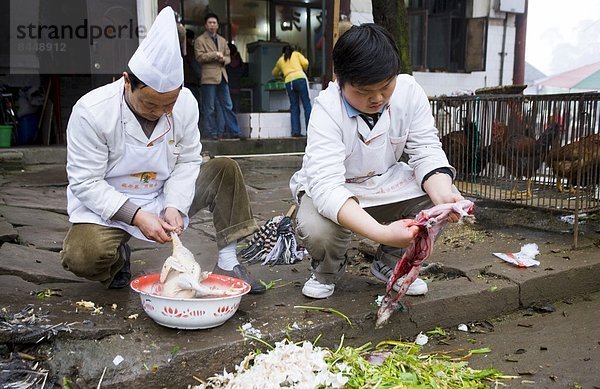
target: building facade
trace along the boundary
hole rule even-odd
[[[287,110],[287,98],[283,89],[272,82],[271,70],[284,45],[291,44],[309,59],[310,67],[307,73],[313,98],[332,77],[330,56],[338,25],[344,23],[358,24],[373,21],[373,0],[69,0],[60,1],[63,10],[47,9],[47,3],[37,0],[25,0],[35,4],[27,11],[10,9],[11,20],[23,15],[43,26],[53,11],[62,18],[63,26],[70,24],[74,29],[85,25],[91,34],[84,40],[74,40],[71,44],[80,44],[78,54],[60,53],[38,53],[32,60],[11,54],[10,64],[0,63],[0,83],[17,88],[37,85],[47,94],[54,107],[54,119],[59,135],[52,143],[61,143],[72,105],[83,93],[119,77],[131,55],[160,10],[168,4],[178,13],[182,24],[197,35],[203,33],[204,17],[209,11],[218,14],[221,24],[220,33],[237,47],[248,67],[248,74],[242,86],[246,112],[278,112]],[[521,83],[520,66],[524,67],[524,48],[527,0],[404,0],[407,10],[411,60],[414,76],[430,96],[457,94],[483,87]],[[122,26],[125,32],[135,30],[137,35],[121,41],[112,38],[117,27],[120,34]],[[42,67],[62,55],[62,66],[50,70]],[[93,25],[104,33],[100,38],[93,38]],[[38,36],[37,43],[45,41]]]

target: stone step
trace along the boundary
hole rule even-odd
[[[19,151],[11,149],[0,149],[0,171],[14,171],[23,169],[24,164],[23,159],[23,153]]]
[[[216,156],[233,156],[267,154],[298,153],[303,153],[306,145],[306,138],[303,137],[299,138],[282,138],[248,139],[244,140],[234,139],[212,140],[202,140],[203,152],[205,155]],[[0,170],[11,171],[23,169],[26,165],[51,164],[62,164],[66,163],[66,146],[29,146],[27,147],[19,147],[0,149]]]
[[[292,153],[303,153],[306,146],[306,138],[269,138],[265,139],[251,139],[241,140],[237,139],[217,140],[202,140],[203,152],[212,156],[221,156],[228,155],[232,156],[247,155],[269,154]]]

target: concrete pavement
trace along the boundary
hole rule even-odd
[[[274,281],[275,287],[260,296],[245,295],[235,315],[222,326],[207,330],[185,331],[161,327],[144,314],[137,294],[130,289],[106,290],[99,284],[80,279],[61,269],[58,255],[67,228],[64,161],[59,147],[53,156],[22,149],[29,156],[21,159],[23,170],[6,170],[0,179],[0,305],[4,319],[0,319],[0,361],[6,365],[10,351],[26,352],[48,370],[50,378],[61,384],[65,376],[77,387],[96,387],[101,379],[103,387],[184,387],[225,368],[229,370],[249,352],[262,346],[258,341],[242,338],[238,327],[250,322],[262,335],[262,339],[271,344],[284,338],[314,340],[320,336],[319,345],[335,346],[343,333],[346,344],[359,345],[384,339],[414,336],[418,332],[496,317],[523,307],[538,305],[600,290],[600,226],[591,222],[583,227],[578,250],[571,250],[572,237],[568,225],[558,221],[558,216],[545,211],[517,208],[500,204],[477,202],[477,224],[451,226],[437,242],[426,277],[430,292],[425,296],[403,298],[408,311],[395,313],[385,327],[375,330],[376,296],[384,294],[385,285],[369,274],[370,256],[376,245],[357,236],[349,251],[349,270],[339,283],[333,296],[325,300],[312,300],[301,295],[301,287],[309,274],[307,260],[295,265],[270,267],[251,264],[250,271],[265,282]],[[255,215],[260,225],[277,214],[284,214],[292,204],[287,183],[292,173],[301,165],[301,155],[237,158],[245,175]],[[203,268],[211,269],[215,262],[216,250],[210,212],[201,210],[182,237],[183,243],[192,250]],[[132,271],[135,276],[158,272],[171,247],[132,240]],[[491,252],[517,252],[523,244],[532,242],[539,244],[541,267],[523,269],[513,267],[493,256]],[[305,305],[335,309],[350,317],[351,325],[339,315],[294,307]],[[92,301],[103,310],[96,314],[77,306],[79,300]],[[543,228],[536,223],[534,230],[529,221],[548,219]],[[13,149],[0,152],[3,165],[9,152],[20,152]],[[44,329],[49,325],[57,325],[53,334]],[[124,361],[117,365],[112,361],[120,355]]]

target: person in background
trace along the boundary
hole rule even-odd
[[[211,139],[219,139],[219,131],[215,111],[215,100],[218,100],[223,112],[225,128],[232,138],[241,138],[240,129],[233,108],[228,85],[228,76],[225,66],[230,63],[230,51],[226,40],[217,33],[219,26],[218,15],[209,12],[205,17],[205,32],[196,39],[194,45],[195,57],[202,65],[202,75],[201,80],[203,116],[206,131]]]
[[[200,108],[201,106],[201,66],[196,60],[194,54],[194,44],[195,32],[189,29],[185,29],[185,45],[186,49],[184,59],[184,86],[190,90],[197,101]]]
[[[236,138],[236,135],[233,136],[227,132],[226,128],[224,115],[224,111],[218,99],[215,99],[214,103],[215,105],[214,117],[215,117],[216,130],[218,139],[229,138]],[[208,134],[208,131],[205,131],[205,134]]]
[[[67,174],[69,183],[67,193],[69,219],[72,224],[64,240],[61,258],[63,268],[89,280],[98,281],[108,288],[116,289],[128,286],[131,278],[130,261],[131,251],[128,242],[132,236],[142,240],[164,243],[171,241],[171,233],[179,234],[188,226],[190,217],[203,208],[209,208],[212,213],[219,258],[212,272],[241,279],[249,283],[253,293],[262,293],[267,289],[237,261],[236,246],[238,241],[258,230],[251,209],[242,173],[236,162],[227,158],[217,158],[202,164],[200,136],[198,129],[198,105],[191,92],[184,86],[183,55],[178,36],[174,13],[171,7],[165,7],[159,14],[146,36],[129,61],[127,69],[119,80],[91,91],[78,100],[74,107],[67,126]]]
[[[418,212],[438,204],[458,202],[464,199],[453,185],[455,170],[449,163],[441,145],[427,96],[412,76],[400,73],[400,59],[397,46],[391,34],[382,27],[374,24],[364,24],[351,28],[339,38],[332,53],[336,79],[316,98],[309,125],[309,135],[301,169],[293,175],[289,185],[295,200],[299,202],[296,233],[311,256],[311,276],[303,286],[302,293],[310,298],[325,298],[334,294],[335,284],[345,271],[347,259],[346,253],[353,232],[381,244],[371,267],[371,272],[377,278],[387,282],[405,247],[409,246],[420,229],[409,224]],[[409,287],[406,295],[421,295],[427,292],[427,284],[418,277]],[[458,221],[458,215],[451,215],[450,222]],[[397,291],[402,280],[392,285]]]
[[[201,73],[201,64],[195,59],[194,52],[194,42],[195,34],[192,30],[186,29],[185,32],[186,39],[185,43],[184,64],[184,84],[192,93],[197,100],[199,105],[199,112],[202,113]],[[225,123],[222,109],[218,100],[215,100],[215,120],[217,132],[220,135],[224,133]],[[210,135],[204,126],[200,125],[204,122],[201,113],[199,121],[199,124],[201,128],[201,136],[208,138],[211,136]]]
[[[305,123],[307,130],[311,111],[311,104],[308,89],[308,80],[305,73],[308,68],[309,62],[300,52],[295,50],[289,45],[283,47],[283,52],[281,56],[277,61],[272,71],[272,75],[276,77],[283,75],[286,89],[290,101],[291,121],[291,132],[293,137],[301,137],[300,110],[300,100],[304,109]]]
[[[230,51],[231,62],[226,67],[229,78],[229,89],[233,106],[233,110],[236,114],[240,112],[241,84],[241,78],[246,74],[246,65],[243,61],[237,47],[232,43],[228,43]]]

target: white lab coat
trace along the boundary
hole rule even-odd
[[[129,196],[110,184],[108,179],[115,170],[119,170],[118,175],[126,175],[126,164],[121,163],[128,157],[125,152],[125,148],[145,148],[150,140],[143,131],[138,121],[123,99],[124,81],[123,77],[115,82],[96,89],[83,96],[74,106],[67,128],[67,173],[69,181],[68,194],[72,199],[67,206],[71,223],[95,223],[112,226],[128,230],[124,223],[109,220],[125,202]],[[199,117],[196,100],[188,89],[182,88],[172,112],[172,129],[156,141],[152,147],[160,148],[161,152],[148,155],[167,159],[166,163],[162,163],[168,175],[154,196],[146,191],[145,195],[159,198],[162,204],[162,209],[173,206],[186,216],[194,197],[196,179],[198,175],[202,158],[199,131],[197,125]],[[158,122],[151,139],[156,138],[168,128],[167,117],[163,116]],[[140,173],[139,167],[132,167],[131,175]]]
[[[302,190],[311,197],[320,214],[337,223],[337,214],[347,199],[355,197],[363,208],[403,201],[424,195],[421,185],[425,175],[436,168],[447,167],[454,171],[442,149],[427,96],[411,75],[398,75],[396,86],[389,103],[372,131],[361,117],[349,117],[341,97],[341,91],[337,82],[332,82],[315,100],[307,132],[307,145],[301,169],[294,174],[290,182],[290,188],[296,200]],[[404,153],[408,158],[408,163],[398,162]]]

